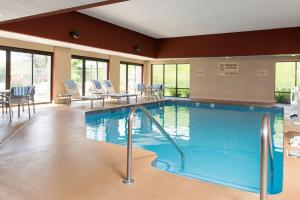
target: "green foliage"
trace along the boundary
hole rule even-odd
[[[184,89],[182,93],[182,97],[189,97],[190,93],[190,90],[188,89]]]
[[[175,88],[171,88],[170,90],[169,88],[169,92],[170,96],[176,96],[176,89]]]
[[[275,100],[277,103],[281,103],[288,104],[290,103],[290,94],[289,90],[285,89],[286,91],[279,92],[275,92]]]
[[[80,83],[82,80],[82,60],[76,59],[72,59],[71,66],[72,64],[71,77],[76,83]]]

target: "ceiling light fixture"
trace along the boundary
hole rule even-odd
[[[140,46],[136,45],[135,47],[134,45],[134,50],[137,52],[141,52],[142,50],[142,48]]]
[[[229,59],[231,57],[225,57],[225,59]]]
[[[78,39],[80,36],[80,32],[78,31],[72,31],[71,30],[70,35],[73,39]]]
[[[297,55],[293,54],[290,56],[294,57]]]

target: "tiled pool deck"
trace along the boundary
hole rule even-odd
[[[69,106],[61,106],[45,105],[36,107],[39,113],[3,146],[0,150],[0,200],[75,200],[79,199],[86,200],[122,200],[130,199],[143,200],[158,200],[162,199],[167,200],[199,199],[212,200],[256,200],[260,197],[255,194],[205,182],[194,180],[157,170],[149,165],[156,155],[152,153],[134,148],[133,174],[136,183],[132,185],[124,185],[121,180],[125,173],[126,159],[126,148],[122,146],[89,140],[85,136],[84,114],[89,108],[89,102],[76,102]],[[300,200],[299,190],[300,182],[300,159],[287,157],[285,153],[284,162],[284,188],[282,193],[268,198],[275,200]],[[300,125],[294,125],[286,112],[285,121],[285,152],[288,148],[287,138],[295,132],[300,132]],[[1,130],[13,131],[18,126],[14,124]],[[121,105],[114,103],[106,103],[106,108],[116,107]],[[1,126],[8,120],[3,116]],[[18,127],[26,121],[19,120]]]

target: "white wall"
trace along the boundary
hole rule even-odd
[[[190,64],[191,68],[190,75],[190,97],[194,99],[215,100],[235,101],[252,102],[274,103],[275,77],[275,65],[276,61],[293,61],[298,60],[295,58],[279,56],[281,57],[267,56],[256,56],[254,57],[232,57],[228,59],[222,58],[206,58],[184,59],[162,60],[150,61],[147,67],[151,70],[151,64],[168,64],[175,63],[179,64],[181,63]],[[239,69],[239,74],[235,77],[220,76],[218,73],[218,67],[219,63],[238,63]],[[267,77],[262,77],[257,75],[257,70],[267,70]],[[201,76],[196,72],[202,72]]]

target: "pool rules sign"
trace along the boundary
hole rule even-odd
[[[239,63],[219,63],[218,70],[218,75],[220,76],[224,76],[235,77],[239,75],[238,64]]]

